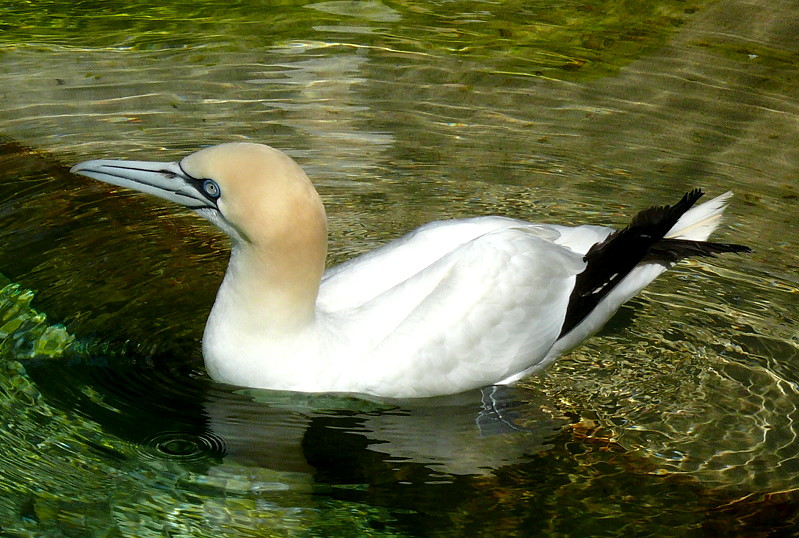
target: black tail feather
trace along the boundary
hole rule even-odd
[[[692,190],[684,195],[682,199],[673,206],[655,206],[641,211],[633,217],[629,226],[625,229],[616,233],[620,234],[631,231],[649,229],[652,235],[658,235],[662,238],[675,225],[682,215],[692,207],[704,194],[702,190],[697,188]]]
[[[657,206],[639,212],[627,227],[610,235],[603,241],[593,246],[583,258],[587,263],[586,269],[577,276],[575,287],[570,297],[565,319],[560,335],[564,335],[580,323],[621,280],[641,262],[660,263],[671,265],[688,256],[713,256],[718,253],[735,252],[750,252],[749,248],[741,245],[663,238],[704,193],[699,189],[694,189],[686,194],[679,202],[672,206]]]
[[[648,253],[642,261],[649,262],[657,262],[671,264],[675,263],[687,257],[693,256],[706,257],[715,257],[716,254],[725,253],[747,253],[752,252],[750,248],[743,245],[679,239],[672,239],[664,238],[650,248]]]

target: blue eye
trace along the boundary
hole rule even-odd
[[[215,199],[219,197],[221,193],[221,189],[215,181],[208,179],[203,182],[203,189],[206,194],[210,197]]]

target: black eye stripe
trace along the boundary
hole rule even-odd
[[[182,172],[185,180],[208,200],[215,203],[219,198],[221,194],[221,190],[218,184],[213,180],[207,178],[203,179],[197,178],[187,173],[183,167],[181,162],[178,162],[178,166]]]

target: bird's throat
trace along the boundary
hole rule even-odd
[[[209,323],[214,319],[235,326],[235,332],[278,338],[299,332],[314,322],[316,301],[324,262],[316,259],[301,249],[294,250],[294,254],[273,252],[268,248],[258,248],[251,244],[234,246],[226,275],[217,295]]]

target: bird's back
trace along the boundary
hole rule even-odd
[[[563,236],[556,228],[503,218],[481,218],[435,223],[330,272],[323,282],[318,307],[333,333],[338,332],[345,356],[337,359],[359,370],[360,392],[385,393],[385,387],[392,387],[398,397],[442,394],[490,384],[526,369],[543,358],[557,339],[576,275],[585,267],[581,255],[557,243]]]

